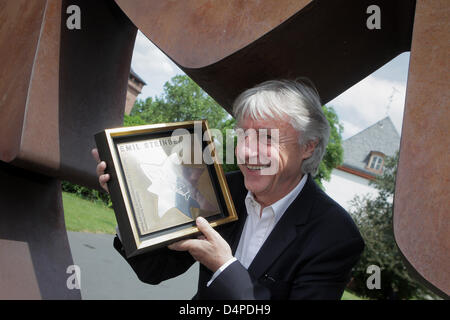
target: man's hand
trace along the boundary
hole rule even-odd
[[[110,174],[105,174],[106,167],[106,163],[100,159],[98,151],[95,147],[91,152],[93,156],[97,163],[96,171],[97,175],[99,178],[99,182],[102,188],[108,192],[109,192],[107,184],[110,178]]]
[[[168,246],[169,249],[180,251],[187,251],[197,260],[213,272],[217,271],[219,268],[229,260],[233,258],[231,249],[227,242],[221,237],[219,233],[210,226],[206,219],[200,217],[196,219],[197,228],[204,234],[198,238],[200,239],[191,239],[179,241]]]

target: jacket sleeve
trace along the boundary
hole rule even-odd
[[[146,253],[129,258],[127,258],[121,242],[117,236],[116,236],[113,243],[114,247],[124,258],[131,267],[142,282],[155,285],[160,283],[162,281],[175,277],[187,271],[195,261],[189,253],[190,252],[180,252],[171,250],[165,247]]]
[[[336,244],[316,256],[307,264],[301,270],[293,282],[291,289],[290,298],[293,299],[319,300],[337,300],[341,299],[344,290],[350,279],[352,269],[357,263],[364,248],[364,244],[363,239],[359,238],[352,238],[344,242]]]
[[[166,247],[133,257],[127,259],[120,239],[116,236],[113,243],[114,248],[119,252],[133,269],[140,280],[145,283],[154,284],[158,284],[162,281],[175,277],[185,272],[196,262],[189,252],[174,251],[169,249]],[[241,177],[240,172],[226,173],[227,181],[231,188],[233,185],[232,179],[235,179]],[[237,184],[242,185],[242,184],[239,180]]]
[[[208,289],[213,297],[217,299],[246,300],[261,299],[273,299],[277,297],[285,297],[289,299],[302,299],[319,300],[340,299],[349,280],[351,270],[357,262],[364,247],[364,244],[361,238],[352,238],[346,242],[330,247],[314,257],[305,265],[296,272],[294,278],[290,281],[284,281],[276,280],[272,282],[262,279],[258,280],[252,279],[245,267],[237,261],[228,266],[212,283]]]

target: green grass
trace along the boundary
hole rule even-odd
[[[363,298],[361,298],[347,291],[344,291],[344,293],[341,299],[342,300],[366,300]]]
[[[65,221],[67,230],[81,232],[100,233],[115,234],[116,221],[114,211],[103,204],[99,202],[94,202],[80,198],[80,197],[70,193],[63,192],[63,201]]]

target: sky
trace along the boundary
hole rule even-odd
[[[407,52],[400,55],[328,103],[327,106],[332,106],[336,111],[340,120],[344,127],[343,138],[348,138],[389,115],[400,135],[401,131],[406,90],[406,85],[410,54]],[[137,98],[143,100],[149,97],[160,96],[163,92],[163,86],[165,82],[170,80],[173,76],[185,73],[154,45],[139,31],[137,37],[132,59],[132,68],[147,84]]]

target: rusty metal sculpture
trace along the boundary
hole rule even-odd
[[[347,1],[345,7],[337,1],[307,0],[253,1],[222,1],[190,0],[173,2],[144,0],[33,0],[0,0],[0,181],[0,298],[80,298],[79,292],[68,290],[66,269],[72,262],[64,225],[59,178],[97,188],[97,181],[89,151],[94,145],[93,134],[107,127],[119,126],[122,121],[127,81],[137,27],[226,109],[230,110],[231,102],[241,91],[267,79],[307,76],[316,84],[324,104],[404,51],[412,50],[398,178],[395,199],[394,227],[396,240],[408,263],[433,290],[445,297],[450,293],[448,217],[446,190],[449,170],[434,170],[436,166],[448,167],[446,155],[434,141],[448,138],[445,121],[449,118],[448,109],[448,5],[445,0],[417,1],[409,0],[375,0],[382,11],[382,29],[371,30],[366,27],[367,7],[375,1],[357,0]],[[71,30],[66,27],[67,7],[77,4],[82,13],[82,29]]]
[[[68,267],[73,264],[64,223],[59,178],[90,186],[97,187],[89,149],[95,146],[93,134],[107,127],[120,126],[122,122],[128,77],[135,37],[137,29],[121,11],[113,1],[76,1],[83,9],[83,25],[81,30],[69,30],[66,26],[66,8],[74,2],[55,0],[12,0],[1,0],[0,5],[0,44],[1,69],[0,84],[1,99],[0,106],[0,228],[0,298],[71,298],[80,299],[79,290],[69,290],[66,284]]]
[[[450,90],[449,66],[450,58],[450,35],[449,4],[445,1],[418,1],[416,9],[403,123],[394,205],[393,225],[396,242],[401,251],[410,270],[415,276],[439,295],[448,299],[450,292],[450,217],[448,188],[450,183],[450,167],[447,147],[450,143],[450,135],[448,130]]]

